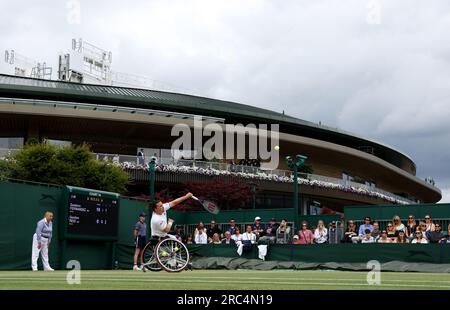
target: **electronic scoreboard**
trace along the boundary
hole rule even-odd
[[[119,200],[119,194],[68,186],[66,186],[63,205],[63,216],[62,235],[63,239],[80,239],[103,240],[116,240],[118,233]]]

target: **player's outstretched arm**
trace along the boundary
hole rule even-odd
[[[179,204],[188,199],[192,198],[193,194],[191,193],[187,193],[187,194],[174,200],[170,202],[169,203],[169,204],[171,208]]]

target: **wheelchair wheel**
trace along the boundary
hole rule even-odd
[[[177,272],[181,271],[186,268],[189,262],[189,252],[185,245],[181,242],[177,240],[173,239],[165,239],[160,242],[156,247],[156,258],[161,267],[165,270],[169,272]]]
[[[148,243],[147,243],[142,252],[140,258],[142,269],[145,273],[146,270],[155,271],[159,271],[162,269],[156,258],[156,256],[154,251],[155,245],[150,242]]]

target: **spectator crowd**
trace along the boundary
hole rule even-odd
[[[254,223],[245,225],[245,229],[242,232],[234,219],[230,220],[225,230],[213,219],[207,227],[200,221],[192,234],[185,235],[182,226],[176,226],[175,234],[179,240],[188,244],[224,244],[242,246],[244,250],[254,244],[300,244],[351,243],[418,243],[422,244],[431,243],[450,243],[450,223],[445,234],[439,222],[433,222],[431,215],[426,215],[423,221],[416,220],[414,215],[410,215],[404,222],[399,216],[395,216],[385,225],[385,229],[381,229],[379,222],[373,220],[368,216],[363,219],[363,223],[358,226],[354,220],[347,221],[346,228],[336,222],[332,222],[327,226],[320,219],[315,227],[309,228],[307,221],[302,222],[298,231],[294,232],[292,226],[284,218],[278,223],[275,218],[271,218],[265,225],[260,217],[255,217]]]
[[[424,216],[424,221],[417,221],[414,215],[409,215],[404,224],[400,217],[396,215],[391,221],[386,224],[386,229],[381,229],[380,224],[376,221],[372,222],[371,217],[365,217],[362,224],[356,230],[356,224],[353,220],[348,221],[342,242],[351,243],[418,243],[422,244],[431,243],[450,243],[449,230],[450,232],[450,223],[448,226],[445,235],[439,222],[434,223],[430,215]]]

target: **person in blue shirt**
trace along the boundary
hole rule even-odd
[[[252,229],[252,231],[258,238],[264,235],[265,231],[265,226],[261,223],[261,219],[258,215],[256,218],[255,216],[255,221],[253,225],[251,225]]]
[[[372,224],[371,223],[371,218],[367,216],[364,219],[364,224],[363,224],[359,226],[358,234],[357,238],[356,236],[352,238],[352,242],[355,243],[357,243],[361,241],[365,234],[366,229],[369,229],[371,233],[373,230],[374,229]]]
[[[146,214],[142,212],[142,213],[139,214],[139,219],[137,223],[135,224],[134,229],[135,250],[134,257],[134,261],[133,270],[142,270],[140,266],[139,268],[137,265],[138,258],[145,247],[147,243],[146,241],[147,229],[147,225],[145,221]]]
[[[38,268],[37,261],[40,255],[42,259],[43,267],[45,271],[53,271],[49,263],[48,254],[48,249],[50,245],[52,237],[52,230],[53,212],[46,212],[43,219],[38,222],[35,232],[33,236],[32,253],[32,270],[37,272]]]

